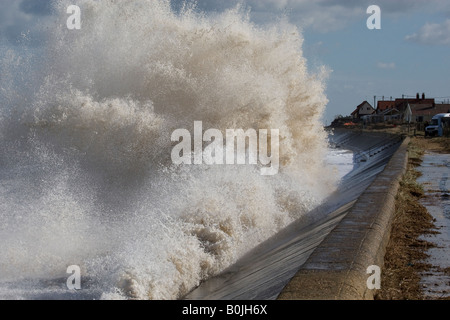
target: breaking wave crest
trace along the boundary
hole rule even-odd
[[[295,27],[283,21],[271,26],[259,27],[250,22],[245,10],[238,8],[211,16],[198,12],[194,7],[184,6],[178,13],[173,10],[169,1],[160,0],[106,1],[81,0],[76,2],[82,9],[82,30],[71,31],[62,26],[69,1],[56,1],[54,10],[61,13],[41,55],[8,51],[1,60],[2,82],[0,121],[0,242],[0,266],[2,282],[15,282],[66,277],[66,266],[79,265],[92,290],[100,292],[100,298],[179,299],[203,280],[220,272],[249,250],[319,204],[336,185],[336,178],[324,165],[327,149],[327,139],[320,120],[327,102],[324,92],[325,71],[309,74],[302,53],[302,36]],[[174,166],[170,158],[172,143],[169,136],[177,128],[193,129],[194,121],[202,121],[204,128],[215,128],[224,132],[227,128],[280,129],[280,172],[274,176],[261,176],[256,166],[243,165],[209,166],[204,165]]]

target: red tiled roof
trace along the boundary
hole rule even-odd
[[[396,106],[403,103],[416,104],[433,104],[435,103],[435,99],[417,99],[397,98],[399,99],[395,99]]]
[[[377,112],[379,113],[384,111],[388,109],[395,108],[395,101],[378,101],[377,106]]]
[[[403,99],[395,99],[395,104],[396,108],[402,112],[404,112],[408,104],[413,105],[422,105],[427,106],[436,104],[435,103],[435,99],[405,99],[401,98]]]

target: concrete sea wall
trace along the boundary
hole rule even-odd
[[[400,180],[406,168],[408,141],[397,135],[339,130],[330,136],[330,142],[338,148],[354,151],[354,169],[345,176],[339,188],[321,205],[254,249],[221,274],[206,281],[184,298],[198,300],[254,300],[293,299],[373,299],[373,291],[367,288],[367,268],[372,265],[382,267],[385,248],[389,238],[390,226],[394,210],[394,202]]]
[[[315,250],[301,268],[282,291],[277,299],[323,299],[328,300],[335,299],[339,300],[348,299],[354,300],[367,299],[373,299],[375,290],[367,288],[367,280],[369,276],[367,272],[368,267],[374,265],[382,267],[386,248],[390,236],[391,224],[395,209],[395,201],[400,181],[406,169],[408,157],[407,149],[409,141],[408,137],[392,157],[382,173],[378,175],[371,185],[363,192],[348,213]]]

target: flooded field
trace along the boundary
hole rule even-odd
[[[431,269],[422,275],[422,284],[424,296],[429,299],[450,298],[450,178],[450,154],[441,154],[428,152],[424,155],[422,164],[418,169],[423,175],[417,180],[424,186],[425,197],[421,200],[421,204],[425,206],[434,219],[437,230],[436,234],[426,236],[423,238],[436,246],[427,250],[429,257],[425,262],[431,265]]]

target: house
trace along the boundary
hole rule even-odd
[[[396,105],[395,106],[395,101],[391,100],[387,101],[383,100],[381,100],[377,102],[377,106],[376,113],[379,114],[380,114],[389,109],[394,109]]]
[[[351,117],[354,119],[360,119],[364,117],[364,116],[373,115],[375,112],[375,110],[366,100],[356,107],[356,109],[351,113]]]
[[[403,119],[402,119],[404,123],[409,123],[413,122],[413,114],[412,109],[410,104],[408,103],[403,113]]]
[[[375,123],[386,122],[399,121],[402,117],[402,113],[394,107],[390,108],[387,108],[383,111],[377,111],[377,113],[366,118],[366,121],[370,123]]]
[[[411,109],[411,112],[414,116],[414,111],[422,109],[431,108],[435,106],[435,99],[432,99],[426,98],[424,92],[421,97],[418,92],[415,99],[407,98],[402,97],[401,99],[395,99],[395,107],[402,113],[409,112],[408,109],[408,104]]]
[[[450,113],[450,104],[434,104],[434,105],[426,107],[422,107],[418,108],[417,106],[413,105],[411,105],[411,107],[413,115],[413,121],[420,123],[423,122],[430,122],[433,116],[437,114],[444,113]]]
[[[377,102],[377,108],[375,111],[370,104],[366,100],[361,104],[352,112],[351,117],[355,120],[361,120],[365,123],[378,123],[382,122],[405,123],[417,123],[423,125],[430,121],[434,115],[441,113],[450,113],[450,104],[436,104],[436,103],[434,98],[427,98],[423,92],[422,96],[417,93],[416,97],[404,97],[385,101],[384,99]]]
[[[378,101],[377,108],[377,117],[371,122],[392,121],[410,123],[430,121],[433,116],[443,109],[435,104],[435,99],[426,97],[424,93],[421,96],[418,92],[415,98],[406,98],[404,97],[393,100],[385,101]]]

